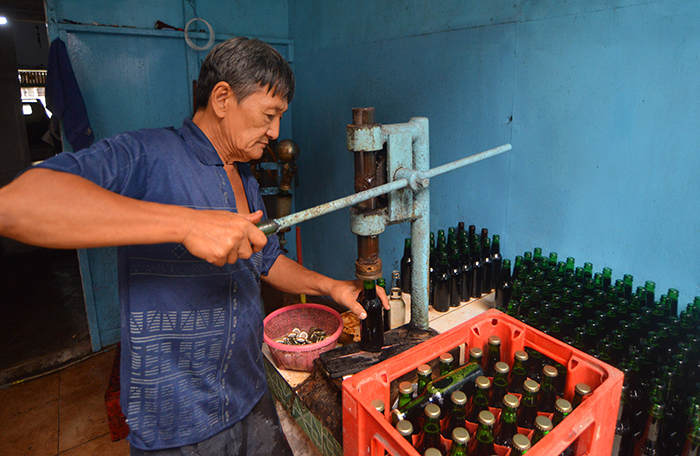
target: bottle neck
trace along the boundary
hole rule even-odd
[[[376,291],[376,285],[374,280],[365,280],[363,285],[364,291],[364,298],[370,300],[376,299],[377,296]]]

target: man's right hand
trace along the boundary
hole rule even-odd
[[[182,243],[192,254],[218,266],[222,266],[227,263],[234,263],[238,259],[249,259],[252,254],[261,250],[267,244],[267,238],[263,232],[254,225],[262,219],[262,210],[248,215],[241,215],[227,211],[207,210],[194,210],[192,224]]]

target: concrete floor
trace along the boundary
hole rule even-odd
[[[24,253],[0,256],[0,345],[0,386],[5,384],[58,368],[92,353],[77,255],[75,250],[34,249]]]

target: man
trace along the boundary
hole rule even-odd
[[[271,47],[261,41],[235,38],[215,46],[204,61],[199,77],[196,113],[178,129],[153,129],[121,134],[74,154],[64,153],[29,170],[0,191],[0,234],[26,243],[55,248],[83,248],[118,245],[122,348],[122,407],[130,426],[131,455],[228,454],[289,454],[266,385],[261,353],[263,313],[259,295],[260,279],[280,290],[295,294],[328,295],[363,318],[365,314],[358,302],[359,282],[334,280],[313,272],[281,255],[276,237],[267,238],[254,224],[263,218],[263,202],[247,162],[260,157],[269,141],[278,137],[281,118],[294,94],[294,78],[288,63]]]

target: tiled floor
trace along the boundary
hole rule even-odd
[[[111,442],[104,398],[115,354],[113,349],[88,358],[76,364],[52,374],[6,388],[0,389],[0,454],[14,456],[34,455],[41,456],[53,456],[58,454],[68,456],[129,456],[129,446],[126,440]],[[283,427],[295,456],[321,456],[291,416],[281,415]]]
[[[0,390],[0,446],[3,454],[16,456],[27,455],[53,456],[59,454],[69,456],[91,455],[116,456],[130,454],[127,440],[112,442],[109,433],[104,397],[114,358],[114,350],[108,350],[58,372]]]

